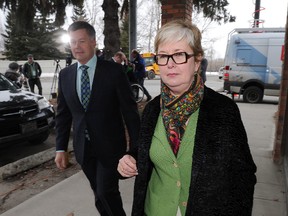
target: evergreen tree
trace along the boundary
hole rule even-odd
[[[10,11],[7,18],[6,30],[6,34],[3,34],[5,41],[5,47],[6,51],[5,54],[9,60],[26,60],[28,53],[32,53],[36,59],[49,59],[62,58],[65,56],[57,48],[60,44],[55,41],[55,29],[51,21],[43,17],[39,16],[34,19],[32,26],[33,31],[26,31],[20,30],[16,27],[15,22],[16,18],[15,13]]]
[[[120,40],[121,47],[122,53],[123,51],[129,60],[129,58],[129,28],[129,19],[127,16],[124,20],[123,18],[122,24],[120,28],[121,35]]]
[[[25,53],[25,38],[17,29],[15,24],[16,20],[16,13],[11,11],[9,11],[7,17],[7,22],[5,25],[6,30],[6,34],[1,34],[4,38],[5,44],[4,42],[5,50],[4,55],[10,60],[20,60]]]
[[[37,17],[36,17],[34,21],[33,26],[34,31],[29,33],[26,38],[27,41],[26,46],[26,50],[30,50],[28,51],[33,54],[37,59],[57,59],[62,58],[65,56],[58,49],[57,47],[59,47],[61,43],[56,42],[55,37],[55,28],[51,20],[44,18],[46,17],[39,16]]]
[[[73,22],[78,21],[84,21],[88,22],[89,21],[86,15],[83,4],[78,6],[76,5],[74,5],[73,8],[73,16],[71,18]]]

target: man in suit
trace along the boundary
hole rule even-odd
[[[73,122],[73,145],[76,159],[89,181],[92,189],[95,195],[95,203],[96,207],[102,216],[121,216],[125,215],[119,190],[119,175],[117,171],[118,160],[124,155],[127,150],[124,122],[129,135],[129,148],[136,148],[135,143],[138,137],[140,122],[137,106],[132,93],[126,76],[120,64],[115,64],[109,61],[102,60],[102,61],[97,60],[94,49],[96,45],[95,34],[95,30],[89,23],[82,21],[72,23],[68,29],[72,54],[79,61],[63,69],[59,74],[59,80],[58,101],[56,120],[56,154],[55,161],[58,168],[65,169],[68,163],[66,154],[72,122]]]

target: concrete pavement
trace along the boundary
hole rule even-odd
[[[264,98],[264,104],[246,104],[239,101],[238,104],[247,133],[250,147],[254,160],[257,166],[257,183],[255,189],[254,197],[253,216],[286,216],[286,190],[284,182],[284,175],[283,166],[275,164],[272,160],[272,156],[275,128],[275,124],[274,115],[278,108],[275,98]],[[14,216],[18,215],[25,216],[65,216],[72,213],[76,216],[86,216],[99,215],[94,206],[94,198],[88,182],[81,171],[73,176],[63,181],[0,215],[3,216]],[[123,199],[124,207],[128,216],[131,212],[133,186],[134,178],[120,181],[120,189]],[[209,87],[209,82],[206,83]]]
[[[96,209],[94,205],[94,197],[93,193],[90,188],[89,184],[84,175],[82,171],[73,176],[61,182],[49,189],[39,194],[8,211],[3,213],[1,216],[17,216],[15,215],[24,216],[72,216],[74,213],[74,216],[100,216]],[[134,179],[128,179],[130,180],[120,181],[120,190],[122,191],[122,195],[124,207],[127,215],[131,215],[131,205],[132,199],[133,185]]]

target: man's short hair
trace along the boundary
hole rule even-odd
[[[32,54],[28,54],[27,57],[28,58],[33,58],[33,55]]]
[[[81,29],[85,29],[90,37],[94,39],[95,39],[96,35],[96,32],[93,26],[88,23],[89,22],[83,21],[77,21],[73,23],[68,27],[68,33],[76,31]]]
[[[121,59],[125,57],[125,54],[121,51],[117,51],[119,52],[116,52],[114,56],[119,56]]]
[[[131,53],[134,54],[139,55],[139,53],[137,49],[133,49]]]

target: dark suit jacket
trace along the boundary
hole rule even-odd
[[[92,146],[96,156],[105,166],[109,166],[118,162],[119,158],[125,154],[127,145],[125,135],[124,119],[130,138],[130,144],[131,148],[135,144],[138,137],[140,122],[137,106],[132,94],[131,89],[126,76],[122,69],[122,65],[102,60],[104,61],[98,61],[94,77],[90,99],[86,113],[77,94],[76,85],[77,63],[65,68],[60,72],[59,77],[58,103],[56,119],[56,150],[67,150],[70,131],[71,126],[73,121],[73,145],[77,161],[82,164],[85,151],[85,139],[84,132],[87,127],[90,137]]]
[[[186,216],[250,216],[252,211],[254,187],[256,183],[256,167],[254,163],[248,146],[247,137],[241,118],[239,110],[237,106],[231,99],[205,87],[204,98],[200,106],[195,138],[192,166],[192,173],[187,206]],[[138,144],[138,155],[137,162],[138,174],[135,181],[132,216],[144,216],[144,206],[147,188],[152,171],[153,165],[149,157],[149,151],[154,131],[160,111],[160,97],[158,96],[147,104],[143,113]],[[184,132],[189,134],[189,131]]]

